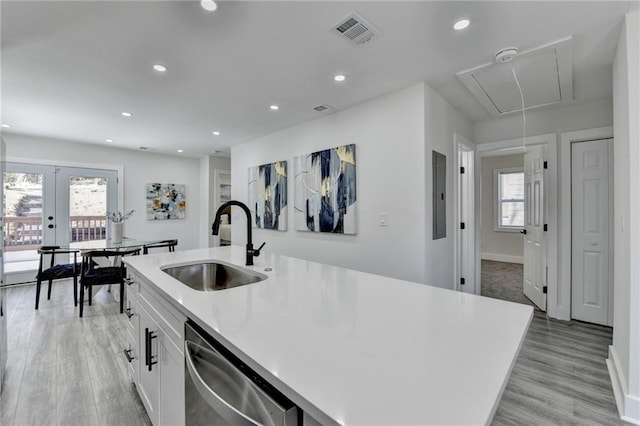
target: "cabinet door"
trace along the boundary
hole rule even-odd
[[[160,343],[160,402],[159,406],[160,410],[160,425],[179,425],[185,423],[185,389],[184,385],[185,377],[184,353],[172,341],[162,335]]]
[[[140,303],[138,303],[139,323],[139,336],[138,340],[139,344],[140,361],[139,382],[137,388],[142,401],[147,411],[148,416],[154,425],[158,425],[159,415],[158,405],[159,399],[159,369],[158,357],[160,329],[153,319]]]

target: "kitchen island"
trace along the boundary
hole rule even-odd
[[[306,414],[322,424],[365,425],[487,424],[491,421],[534,312],[531,307],[283,256],[273,255],[256,258],[254,266],[244,267],[245,251],[243,247],[232,246],[131,257],[124,259],[130,271],[141,278],[141,287],[149,286],[169,305],[199,325],[300,407]],[[165,273],[161,268],[214,260],[248,269],[268,276],[264,281],[220,291],[206,292],[193,290]]]

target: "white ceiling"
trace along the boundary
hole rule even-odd
[[[339,110],[424,81],[473,121],[488,119],[489,115],[456,77],[456,73],[491,61],[496,50],[508,46],[529,49],[572,35],[574,101],[584,101],[612,96],[611,65],[624,14],[638,2],[566,2],[418,2],[380,1],[220,2],[215,14],[203,12],[197,1],[95,2],[1,1],[2,122],[13,126],[7,131],[137,149],[141,145],[158,152],[196,156],[206,155],[219,148],[228,153],[228,147],[322,116],[311,108],[325,103]],[[370,43],[357,47],[332,32],[332,26],[355,10],[382,33]],[[471,27],[456,33],[451,26],[459,17],[471,18]],[[170,68],[164,75],[153,71],[150,65],[159,62]],[[340,71],[348,76],[344,83],[335,83],[331,77]],[[268,110],[271,103],[280,105],[280,111]],[[135,114],[130,118],[121,117],[122,110]]]

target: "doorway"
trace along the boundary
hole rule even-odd
[[[487,275],[482,273],[483,258],[486,266],[487,262],[502,262],[496,266],[514,265],[514,271],[509,270],[512,278],[510,280],[519,296],[524,293],[526,277],[530,278],[531,288],[536,288],[541,298],[533,301],[543,310],[546,308],[552,317],[556,313],[557,295],[557,241],[558,241],[558,227],[557,227],[557,145],[555,134],[526,137],[526,145],[522,138],[477,145],[476,166],[481,171],[486,158],[518,154],[534,153],[532,164],[537,164],[536,173],[531,173],[529,181],[531,192],[528,194],[525,178],[526,176],[523,158],[519,166],[505,167],[504,174],[492,173],[490,178],[483,176],[476,185],[476,190],[480,192],[480,200],[489,201],[491,208],[479,207],[481,225],[488,222],[492,232],[501,229],[500,235],[508,237],[513,248],[496,253],[491,251],[491,243],[483,236],[482,226],[476,231],[478,276],[482,277]],[[525,242],[531,228],[529,256],[525,253]],[[521,191],[510,190],[508,185],[520,181]],[[521,176],[509,175],[513,167],[522,169]],[[539,206],[539,210],[525,211],[525,206]],[[478,294],[484,294],[482,281],[478,283]],[[498,193],[500,184],[508,186],[505,191]],[[498,267],[498,273],[504,275],[506,270]],[[544,175],[544,181],[537,178],[541,176],[535,174]],[[519,277],[514,281],[512,272]],[[531,218],[531,224],[525,223]],[[489,190],[485,186],[490,183]]]
[[[8,162],[3,173],[4,201],[4,216],[5,222],[3,242],[5,252],[4,267],[8,283],[34,281],[39,259],[37,248],[41,245],[51,245],[66,246],[72,242],[107,238],[106,211],[115,211],[117,204],[117,171]]]

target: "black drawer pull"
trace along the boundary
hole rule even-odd
[[[134,313],[132,311],[132,307],[131,309],[130,307],[125,309],[125,314],[126,314],[128,318],[130,318],[134,316]]]
[[[156,334],[145,327],[145,365],[148,366],[148,371],[152,371],[152,366],[158,363],[154,361],[157,357],[152,355],[152,340],[158,337]]]
[[[132,349],[125,349],[124,352],[125,356],[127,359],[130,364],[135,358],[130,355],[132,351]]]

